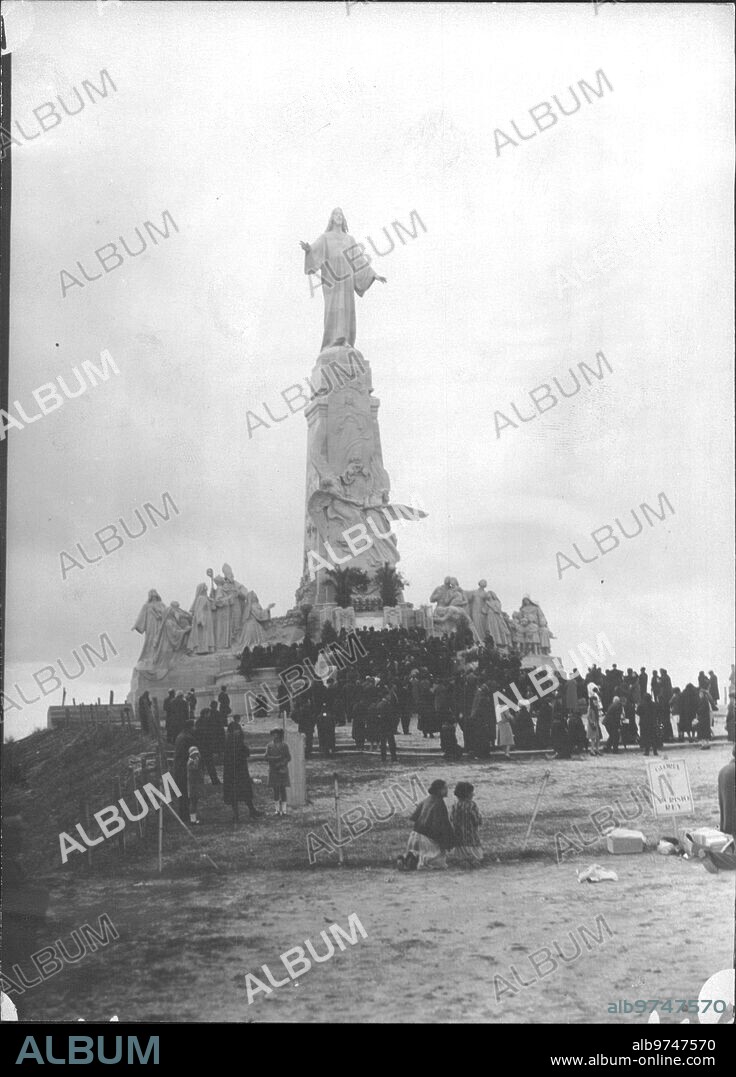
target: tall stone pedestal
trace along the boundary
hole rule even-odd
[[[308,426],[303,572],[296,605],[306,602],[321,605],[334,603],[335,587],[329,573],[330,568],[356,568],[366,572],[371,580],[368,594],[378,591],[373,582],[376,573],[386,562],[393,567],[399,559],[396,537],[380,511],[389,502],[390,480],[383,463],[378,417],[380,402],[374,397],[370,365],[356,348],[334,346],[324,350],[317,359],[311,381],[316,396],[304,412]],[[353,539],[353,550],[345,536],[346,530]],[[357,539],[362,527],[368,539]]]

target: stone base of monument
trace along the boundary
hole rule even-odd
[[[127,703],[134,707],[143,691],[148,690],[151,699],[157,699],[160,714],[163,719],[163,702],[171,689],[186,694],[193,688],[197,698],[196,714],[209,705],[212,699],[217,699],[221,689],[226,686],[232,713],[247,716],[253,709],[252,695],[246,708],[246,690],[262,691],[264,684],[270,688],[275,699],[280,682],[276,669],[272,667],[255,669],[247,679],[239,674],[237,657],[227,654],[184,657],[161,679],[155,679],[141,671],[134,671]],[[265,695],[269,714],[277,715],[277,709]]]
[[[179,654],[170,668],[163,676],[155,676],[153,672],[134,669],[127,703],[134,705],[143,691],[148,690],[151,699],[158,698],[160,707],[170,689],[186,694],[193,688],[197,696],[197,713],[218,694],[223,683],[230,687],[243,681],[241,696],[244,692],[245,682],[239,676],[239,654],[231,651],[223,651],[210,654]],[[265,645],[281,643],[289,646],[302,640],[305,633],[294,615],[272,619],[264,623]],[[242,713],[242,698],[237,709],[229,691],[233,713]]]

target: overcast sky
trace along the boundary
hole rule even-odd
[[[469,589],[483,576],[511,613],[528,591],[547,614],[559,655],[605,631],[619,665],[665,665],[679,684],[712,667],[725,681],[733,659],[732,254],[732,9],[726,5],[573,4],[367,4],[321,3],[52,2],[4,4],[13,56],[13,106],[28,142],[14,128],[10,399],[34,415],[33,390],[108,350],[121,372],[33,424],[9,431],[8,679],[32,699],[33,672],[61,658],[73,672],[72,650],[108,634],[119,655],[68,686],[77,699],[125,695],[142,640],[130,629],[150,587],[190,608],[197,584],[224,562],[279,615],[292,606],[302,567],[306,424],[301,414],[249,436],[245,412],[283,414],[280,391],[309,376],[322,340],[322,297],[311,295],[298,240],[315,240],[339,204],[356,239],[387,248],[383,228],[417,213],[425,227],[373,264],[388,280],[357,300],[357,346],[371,363],[386,466],[396,501],[421,500],[430,517],[400,530],[401,568],[410,581],[406,599],[419,606],[448,573]],[[94,532],[123,518],[138,531],[134,510],[169,493],[180,513],[62,581],[59,556],[79,543],[99,557]],[[619,519],[633,532],[632,509],[657,503],[663,492],[674,510],[595,562],[558,574],[557,552],[593,558],[591,532]],[[529,391],[594,358],[601,350],[613,370],[529,423],[519,422],[510,405],[530,416]],[[167,210],[179,229],[95,281],[61,292],[60,271],[102,273],[93,252],[123,237],[134,252],[145,220],[160,225]],[[600,70],[611,85],[535,137],[529,109],[557,95],[568,112],[580,79],[597,89]],[[75,109],[77,87],[87,106],[43,133],[33,110],[60,95]],[[8,715],[8,731],[17,737],[40,725],[61,692]],[[105,69],[116,87],[92,102],[81,86]],[[517,422],[497,436],[496,410]]]

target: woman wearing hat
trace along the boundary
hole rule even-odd
[[[270,731],[272,739],[266,747],[265,758],[269,768],[269,776],[268,783],[273,792],[274,799],[277,803],[275,814],[280,816],[286,814],[286,791],[290,784],[288,766],[291,759],[290,752],[284,741],[284,734],[282,729],[274,728]]]

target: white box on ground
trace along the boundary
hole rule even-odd
[[[687,835],[692,841],[695,846],[711,850],[715,852],[722,852],[729,843],[730,838],[719,830],[711,827],[700,827],[688,831]]]
[[[606,844],[609,853],[616,854],[641,853],[644,851],[645,843],[645,838],[643,833],[639,831],[623,828],[615,828],[606,834]]]
[[[647,770],[655,817],[672,816],[680,814],[694,814],[694,806],[687,768],[685,761],[681,759],[672,761],[658,760],[647,763]]]

